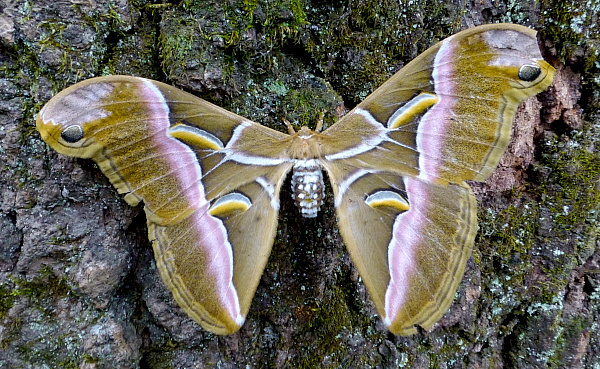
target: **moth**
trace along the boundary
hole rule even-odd
[[[541,58],[535,31],[519,25],[494,24],[469,29],[445,39],[414,59],[335,124],[320,133],[305,127],[289,135],[257,124],[183,91],[160,82],[132,76],[109,76],[89,79],[65,89],[49,101],[38,114],[36,125],[44,141],[61,154],[94,160],[129,204],[144,203],[149,235],[161,277],[183,310],[204,328],[217,334],[233,334],[243,325],[275,238],[282,183],[291,170],[294,199],[304,217],[315,217],[323,199],[323,169],[327,172],[332,188],[339,229],[353,261],[386,327],[397,336],[414,334],[419,326],[428,330],[448,310],[471,253],[477,228],[476,200],[466,180],[483,181],[491,174],[508,144],[517,104],[549,87],[556,70]]]

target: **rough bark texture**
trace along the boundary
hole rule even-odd
[[[165,3],[137,0],[3,0],[0,8],[0,368],[511,368],[600,368],[600,248],[599,244],[600,170],[600,94],[598,0],[434,1],[361,0],[329,2],[302,0],[184,1]],[[327,125],[357,103],[405,63],[436,41],[469,26],[500,21],[524,24],[541,30],[549,59],[559,71],[551,89],[523,105],[516,123],[514,139],[499,169],[485,184],[475,184],[479,201],[480,230],[472,259],[450,310],[432,330],[409,337],[394,337],[384,330],[337,232],[331,194],[317,220],[299,219],[286,187],[282,197],[281,219],[272,255],[244,327],[236,334],[220,338],[201,329],[179,310],[157,275],[141,209],[128,207],[92,162],[64,157],[46,147],[34,128],[35,114],[54,93],[82,79],[103,74],[134,74],[169,82],[261,123],[285,131],[281,118],[312,126],[322,111]]]

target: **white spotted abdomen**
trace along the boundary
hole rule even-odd
[[[292,172],[292,178],[291,182],[294,200],[300,211],[303,216],[309,218],[316,217],[322,203],[324,195],[324,185],[322,171],[320,164],[314,159],[298,160],[294,165]]]

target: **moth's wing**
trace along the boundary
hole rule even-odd
[[[522,26],[497,24],[473,28],[454,35],[429,49],[403,68],[346,116],[320,135],[321,159],[329,174],[333,187],[342,236],[380,314],[391,331],[396,334],[412,334],[417,324],[427,329],[443,315],[449,306],[471,251],[476,230],[475,201],[465,180],[484,180],[495,168],[508,143],[515,110],[521,101],[544,90],[552,81],[554,69],[541,58],[534,31]]]
[[[93,159],[132,206],[143,200],[156,259],[162,278],[182,308],[204,328],[218,334],[234,333],[243,322],[270,252],[276,229],[280,187],[291,164],[284,156],[288,136],[252,122],[166,84],[135,77],[111,76],[86,80],[59,93],[38,114],[37,127],[45,141],[57,151],[66,155]]]
[[[452,301],[456,289],[462,278],[466,262],[470,255],[477,228],[476,200],[470,188],[464,184],[439,185],[396,173],[367,171],[355,168],[343,183],[336,187],[335,199],[339,228],[344,241],[368,291],[386,325],[392,333],[406,335],[416,333],[416,325],[428,329],[445,313]],[[329,176],[343,177],[348,168],[333,166],[328,169]]]
[[[495,168],[508,144],[515,112],[520,102],[546,89],[552,81],[555,69],[543,60],[537,45],[536,32],[526,27],[509,24],[492,24],[465,30],[446,39],[427,50],[400,70],[341,120],[325,131],[322,140],[322,155],[327,159],[347,159],[358,167],[385,169],[417,176],[427,181],[441,183],[459,183],[466,180],[484,181]]]

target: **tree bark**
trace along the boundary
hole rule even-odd
[[[600,2],[591,0],[584,9],[578,1],[447,1],[397,2],[392,0],[333,2],[298,0],[214,1],[189,0],[156,4],[142,0],[34,1],[6,0],[0,7],[0,325],[0,368],[380,368],[591,368],[600,366],[600,243],[599,239],[600,183],[600,85],[598,17]],[[129,207],[91,161],[67,158],[48,148],[35,130],[35,114],[54,93],[82,79],[107,74],[127,74],[157,79],[184,89],[257,122],[285,132],[281,118],[313,127],[322,111],[329,126],[415,56],[438,41],[466,27],[493,22],[519,23],[539,30],[547,60],[558,69],[551,89],[527,101],[520,107],[511,144],[495,174],[483,184],[472,184],[478,197],[480,229],[467,271],[451,308],[433,329],[408,337],[395,337],[384,329],[337,232],[331,191],[316,220],[299,218],[286,183],[283,193],[277,239],[245,324],[237,334],[219,337],[203,330],[181,311],[157,274],[142,209]]]

